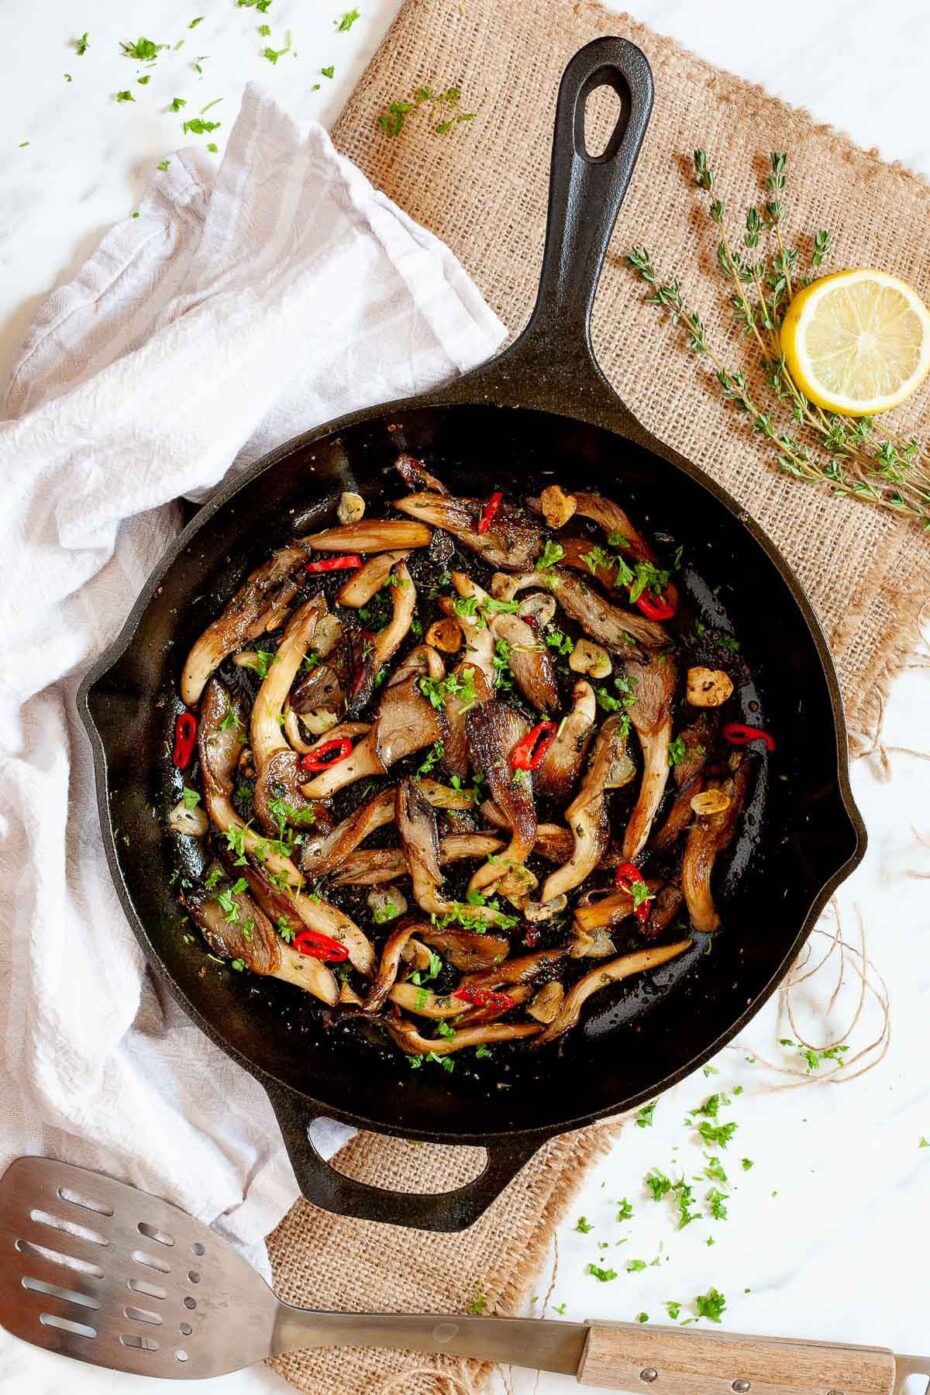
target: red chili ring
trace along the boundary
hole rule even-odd
[[[310,929],[306,929],[299,932],[294,938],[293,943],[294,947],[300,954],[326,962],[343,962],[349,958],[349,950],[337,941],[326,935]]]
[[[642,592],[635,602],[638,609],[648,618],[655,621],[662,621],[672,619],[676,613],[675,608],[663,596],[652,593]]]
[[[466,987],[461,987],[453,991],[452,996],[480,1008],[488,1007],[507,1011],[516,1005],[516,1000],[509,994],[492,990]]]
[[[176,719],[173,752],[173,761],[178,770],[183,771],[187,769],[191,762],[196,745],[198,725],[195,716],[187,711],[183,711]]]
[[[318,773],[328,769],[339,763],[351,753],[353,748],[351,739],[346,738],[336,739],[326,742],[300,757],[298,764],[303,771],[310,773]],[[325,759],[331,755],[333,759]]]
[[[305,564],[304,570],[310,574],[359,569],[363,565],[361,557],[356,554],[344,554],[325,558]]]
[[[484,507],[478,522],[476,531],[480,534],[487,533],[503,502],[503,493],[498,491],[491,494],[488,502]]]
[[[776,743],[773,737],[764,729],[754,726],[735,722],[724,724],[721,735],[731,744],[737,746],[747,745],[756,740],[762,740],[770,752],[776,750]]]

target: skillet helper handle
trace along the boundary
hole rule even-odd
[[[546,241],[537,303],[522,339],[567,340],[590,357],[590,321],[592,305],[610,238],[636,163],[652,109],[654,88],[650,66],[642,50],[623,38],[605,37],[592,41],[573,55],[564,72],[558,94],[552,155]],[[585,106],[590,94],[602,86],[610,86],[619,96],[621,108],[616,126],[600,154],[590,155],[585,144]]]
[[[889,1349],[678,1328],[592,1323],[577,1377],[581,1385],[635,1392],[653,1391],[657,1395],[891,1395],[895,1382],[895,1357]]]
[[[307,1131],[314,1120],[325,1113],[310,1106],[298,1095],[284,1087],[265,1083],[300,1190],[306,1199],[325,1210],[350,1217],[428,1231],[455,1232],[468,1228],[482,1215],[540,1146],[539,1142],[518,1141],[492,1145],[487,1151],[486,1169],[465,1185],[444,1193],[414,1193],[378,1187],[343,1175],[328,1163],[314,1145]]]

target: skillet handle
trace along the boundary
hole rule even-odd
[[[549,211],[540,285],[531,321],[506,355],[511,362],[525,356],[560,361],[568,359],[575,365],[584,360],[597,366],[591,346],[591,309],[613,228],[633,172],[653,106],[653,73],[643,52],[627,39],[595,39],[576,53],[563,74],[556,108],[549,192]],[[590,155],[584,142],[584,109],[589,95],[602,86],[611,86],[620,100],[619,120],[600,155]]]
[[[427,1231],[458,1232],[474,1224],[541,1145],[540,1141],[521,1141],[489,1147],[485,1171],[464,1186],[445,1193],[410,1193],[382,1188],[353,1179],[339,1172],[326,1161],[312,1143],[308,1131],[312,1122],[324,1112],[312,1107],[297,1093],[277,1084],[263,1081],[283,1136],[284,1142],[301,1192],[306,1199],[327,1211],[361,1220],[379,1222]]]

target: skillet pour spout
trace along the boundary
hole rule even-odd
[[[590,314],[607,246],[646,131],[654,93],[649,65],[640,50],[622,38],[600,38],[581,49],[566,67],[557,100],[546,243],[538,300],[526,330],[505,353],[455,383],[410,400],[357,412],[286,443],[218,492],[187,526],[147,582],[116,642],[87,675],[77,701],[94,748],[99,808],[107,857],[123,907],[154,971],[204,1033],[262,1083],[273,1105],[301,1190],[309,1200],[337,1213],[431,1230],[456,1231],[472,1224],[541,1145],[555,1135],[638,1106],[697,1068],[739,1031],[782,980],[828,897],[863,856],[866,835],[849,790],[846,734],[838,682],[823,634],[797,580],[765,534],[726,491],[646,430],[614,393],[593,357]],[[340,493],[348,488],[378,506],[397,495],[393,463],[399,449],[423,457],[457,493],[485,497],[502,488],[515,497],[537,492],[543,475],[632,501],[631,512],[686,545],[681,591],[698,615],[716,603],[703,576],[727,580],[727,615],[741,637],[768,723],[779,732],[778,778],[760,779],[724,873],[726,923],[711,945],[665,966],[649,984],[614,1000],[558,1045],[513,1060],[498,1089],[479,1088],[443,1071],[408,1071],[388,1053],[359,1055],[346,1031],[309,1028],[280,984],[245,994],[237,975],[202,974],[202,951],[186,942],[171,879],[174,855],[161,818],[177,797],[163,751],[176,712],[179,665],[194,639],[296,519],[322,528],[333,522]],[[485,1147],[489,1159],[481,1175],[445,1193],[413,1194],[348,1178],[320,1157],[308,1131],[319,1116],[414,1140]],[[585,145],[585,104],[605,84],[620,96],[621,114],[605,148],[592,155]]]

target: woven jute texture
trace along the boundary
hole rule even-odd
[[[705,147],[731,210],[758,200],[761,163],[772,149],[790,152],[789,223],[801,245],[821,226],[835,232],[837,266],[878,265],[902,275],[927,296],[930,188],[912,173],[886,164],[738,78],[714,69],[631,19],[560,0],[408,0],[335,129],[336,142],[388,195],[452,247],[507,325],[518,330],[531,309],[543,244],[551,131],[558,80],[571,53],[599,33],[623,34],[644,49],[654,69],[657,101],[641,159],[619,220],[595,309],[594,338],[599,361],[619,393],[647,427],[722,482],[760,522],[784,552],[815,605],[839,669],[853,742],[861,750],[877,737],[883,693],[913,644],[930,577],[930,543],[913,525],[779,474],[766,450],[656,312],[621,258],[631,244],[646,243],[659,269],[681,275],[691,300],[732,369],[745,366],[714,260],[715,241],[689,175],[692,149]],[[286,1299],[321,1306],[462,1312],[481,1285],[489,1312],[508,1312],[524,1298],[550,1246],[552,1230],[591,1160],[611,1137],[605,1128],[555,1140],[529,1164],[482,1220],[464,1236],[432,1236],[334,1218],[300,1202],[270,1239],[276,1284]],[[298,1354],[276,1364],[293,1385],[319,1395],[440,1395],[480,1387],[488,1374],[478,1366],[350,1351]],[[355,1141],[341,1156],[340,1167],[368,1180],[424,1191],[451,1187],[478,1170],[473,1150],[418,1148],[368,1136]],[[463,105],[476,119],[442,137],[422,112],[414,113],[394,139],[378,129],[377,114],[423,85],[438,89],[459,84]],[[923,391],[895,417],[896,430],[925,433],[929,394]]]

